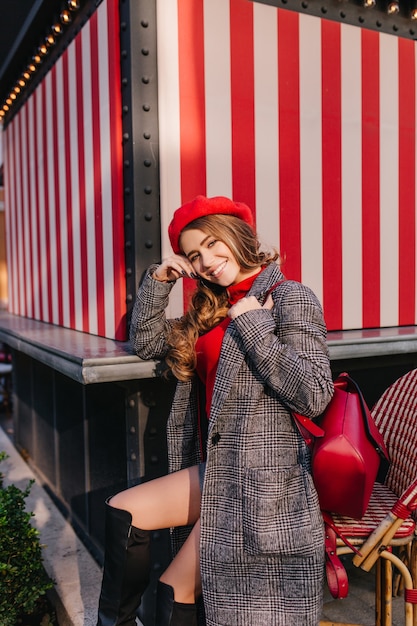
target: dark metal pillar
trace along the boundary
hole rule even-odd
[[[161,253],[160,230],[158,109],[156,5],[155,0],[121,0],[120,5],[121,33],[121,57],[124,169],[126,271],[127,299],[129,309],[133,305],[138,284],[144,272],[149,265],[159,261]]]

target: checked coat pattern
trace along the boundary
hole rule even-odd
[[[308,449],[294,426],[291,415],[292,410],[312,418],[322,413],[332,396],[333,386],[326,342],[326,331],[320,303],[308,287],[293,281],[285,281],[273,290],[274,308],[245,312],[229,324],[222,345],[213,395],[208,437],[206,470],[202,497],[200,558],[204,604],[207,626],[317,626],[321,615],[324,562],[324,540],[322,519],[316,493],[309,470],[310,462]],[[131,337],[136,352],[142,359],[163,358],[166,351],[165,336],[170,323],[164,313],[172,286],[153,280],[148,272],[139,290],[132,318]],[[168,423],[169,470],[174,471],[200,462],[196,428],[196,381],[178,383]],[[271,287],[284,278],[277,264],[270,264],[256,279],[249,293],[262,299]]]

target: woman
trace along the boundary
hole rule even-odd
[[[262,251],[253,230],[253,216],[248,206],[223,197],[209,198],[200,196],[176,210],[168,231],[174,254],[149,270],[140,287],[132,317],[131,336],[136,353],[143,359],[164,359],[178,381],[168,425],[169,475],[132,488],[113,497],[108,504],[106,555],[98,624],[135,624],[133,616],[147,581],[149,530],[173,527],[174,558],[157,585],[157,625],[196,625],[196,602],[202,592],[207,626],[317,626],[321,614],[324,553],[323,525],[317,497],[309,471],[309,452],[292,419],[292,411],[314,418],[323,412],[332,395],[333,388],[321,306],[311,290],[297,282],[285,280],[277,262],[278,254]],[[178,320],[167,320],[164,313],[174,282],[185,276],[199,279],[188,313]]]

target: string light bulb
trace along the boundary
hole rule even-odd
[[[398,0],[392,0],[388,3],[387,7],[387,11],[388,15],[394,15],[399,13],[399,4]]]
[[[67,10],[63,10],[60,15],[60,19],[62,23],[66,25],[70,23],[72,20],[72,18],[70,12]]]
[[[55,38],[53,34],[51,33],[46,36],[45,41],[46,46],[51,46],[55,44]]]
[[[79,0],[68,0],[67,4],[69,9],[72,11],[75,11],[79,9],[80,5]]]
[[[57,36],[62,35],[63,31],[63,27],[61,23],[57,22],[52,27],[52,31],[53,35]]]
[[[376,5],[376,0],[363,0],[363,6],[366,8],[374,8]]]

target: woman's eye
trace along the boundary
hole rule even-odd
[[[216,240],[212,239],[214,240],[209,241],[208,243],[208,247],[212,247],[216,242]]]
[[[189,257],[189,261],[192,263],[196,261],[198,257],[198,254],[194,254]]]

